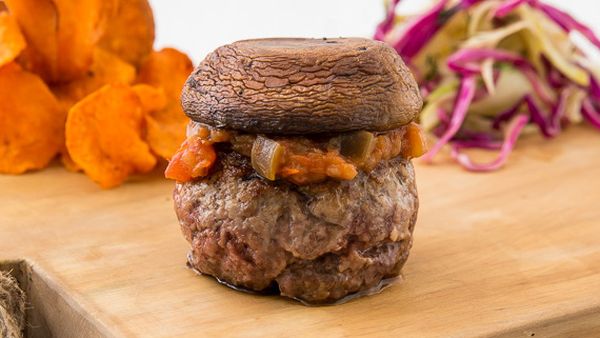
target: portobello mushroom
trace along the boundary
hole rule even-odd
[[[412,121],[421,109],[422,102],[416,82],[409,70],[395,51],[384,43],[361,38],[315,39],[280,38],[268,39],[244,40],[220,47],[206,57],[188,78],[182,93],[182,103],[186,114],[193,120],[222,128],[227,128],[253,133],[270,133],[303,134],[360,130],[383,131],[397,128]]]

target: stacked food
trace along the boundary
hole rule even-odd
[[[409,159],[422,155],[425,150],[419,127],[412,122],[420,110],[422,101],[413,77],[395,51],[383,43],[355,38],[351,39],[269,39],[241,41],[218,48],[201,63],[187,80],[181,97],[185,112],[191,119],[187,139],[169,163],[165,176],[178,181],[174,194],[176,211],[184,234],[193,247],[188,257],[190,266],[202,273],[214,276],[225,284],[256,291],[277,290],[283,295],[311,303],[328,303],[376,291],[399,274],[410,250],[418,203],[413,167]]]
[[[405,17],[395,14],[400,0],[389,1],[387,17],[377,28],[375,39],[385,41],[395,48],[415,74],[425,99],[425,106],[419,117],[425,131],[431,131],[440,138],[424,158],[430,162],[446,143],[451,143],[451,155],[467,169],[475,171],[488,171],[500,168],[506,161],[517,139],[522,132],[539,132],[549,139],[556,136],[568,125],[585,121],[600,129],[600,69],[573,41],[573,36],[577,34],[590,42],[590,49],[600,48],[600,39],[587,27],[562,10],[538,0],[441,0],[423,14]],[[464,151],[470,148],[498,150],[498,157],[489,163],[476,163]]]
[[[103,187],[113,187],[120,184],[131,174],[146,173],[154,168],[159,158],[169,158],[185,138],[185,127],[188,121],[179,105],[181,87],[193,67],[188,57],[180,52],[169,48],[153,52],[154,26],[152,12],[147,0],[81,0],[0,0],[0,173],[18,174],[46,167],[59,153],[65,166],[72,171],[82,171]]]

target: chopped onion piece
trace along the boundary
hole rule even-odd
[[[269,180],[275,180],[283,155],[284,148],[277,142],[271,139],[258,135],[253,144],[251,154],[251,164],[258,174]]]
[[[422,132],[421,127],[415,123],[411,123],[405,127],[405,134],[403,140],[401,151],[402,156],[409,159],[416,158],[421,156],[427,152],[427,146],[426,139]]]
[[[345,156],[356,162],[361,163],[366,160],[371,153],[375,145],[375,136],[373,133],[366,131],[357,131],[355,132],[347,133],[340,136],[341,140],[340,151],[341,155]]]

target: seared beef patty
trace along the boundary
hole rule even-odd
[[[218,151],[219,160],[212,174],[198,181],[177,184],[174,194],[175,208],[183,233],[192,246],[189,263],[200,272],[214,276],[231,284],[258,291],[277,285],[282,295],[314,303],[332,302],[350,294],[375,287],[382,279],[398,275],[412,244],[412,232],[417,216],[418,202],[413,167],[409,160],[398,158],[382,162],[370,173],[361,172],[352,180],[346,181],[329,180],[322,183],[300,186],[284,181],[268,181],[257,175],[248,158],[232,151]]]

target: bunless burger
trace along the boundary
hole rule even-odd
[[[212,276],[229,285],[253,291],[277,290],[282,295],[313,304],[330,303],[378,290],[388,281],[398,276],[412,246],[412,234],[417,216],[418,202],[413,166],[409,160],[424,153],[424,144],[419,127],[412,121],[421,109],[422,101],[414,78],[394,50],[382,43],[360,38],[320,39],[295,39],[282,38],[239,41],[216,49],[191,74],[183,89],[182,102],[185,111],[192,121],[188,128],[188,138],[170,161],[165,176],[177,181],[174,196],[176,212],[184,235],[191,245],[188,264],[198,272]]]

